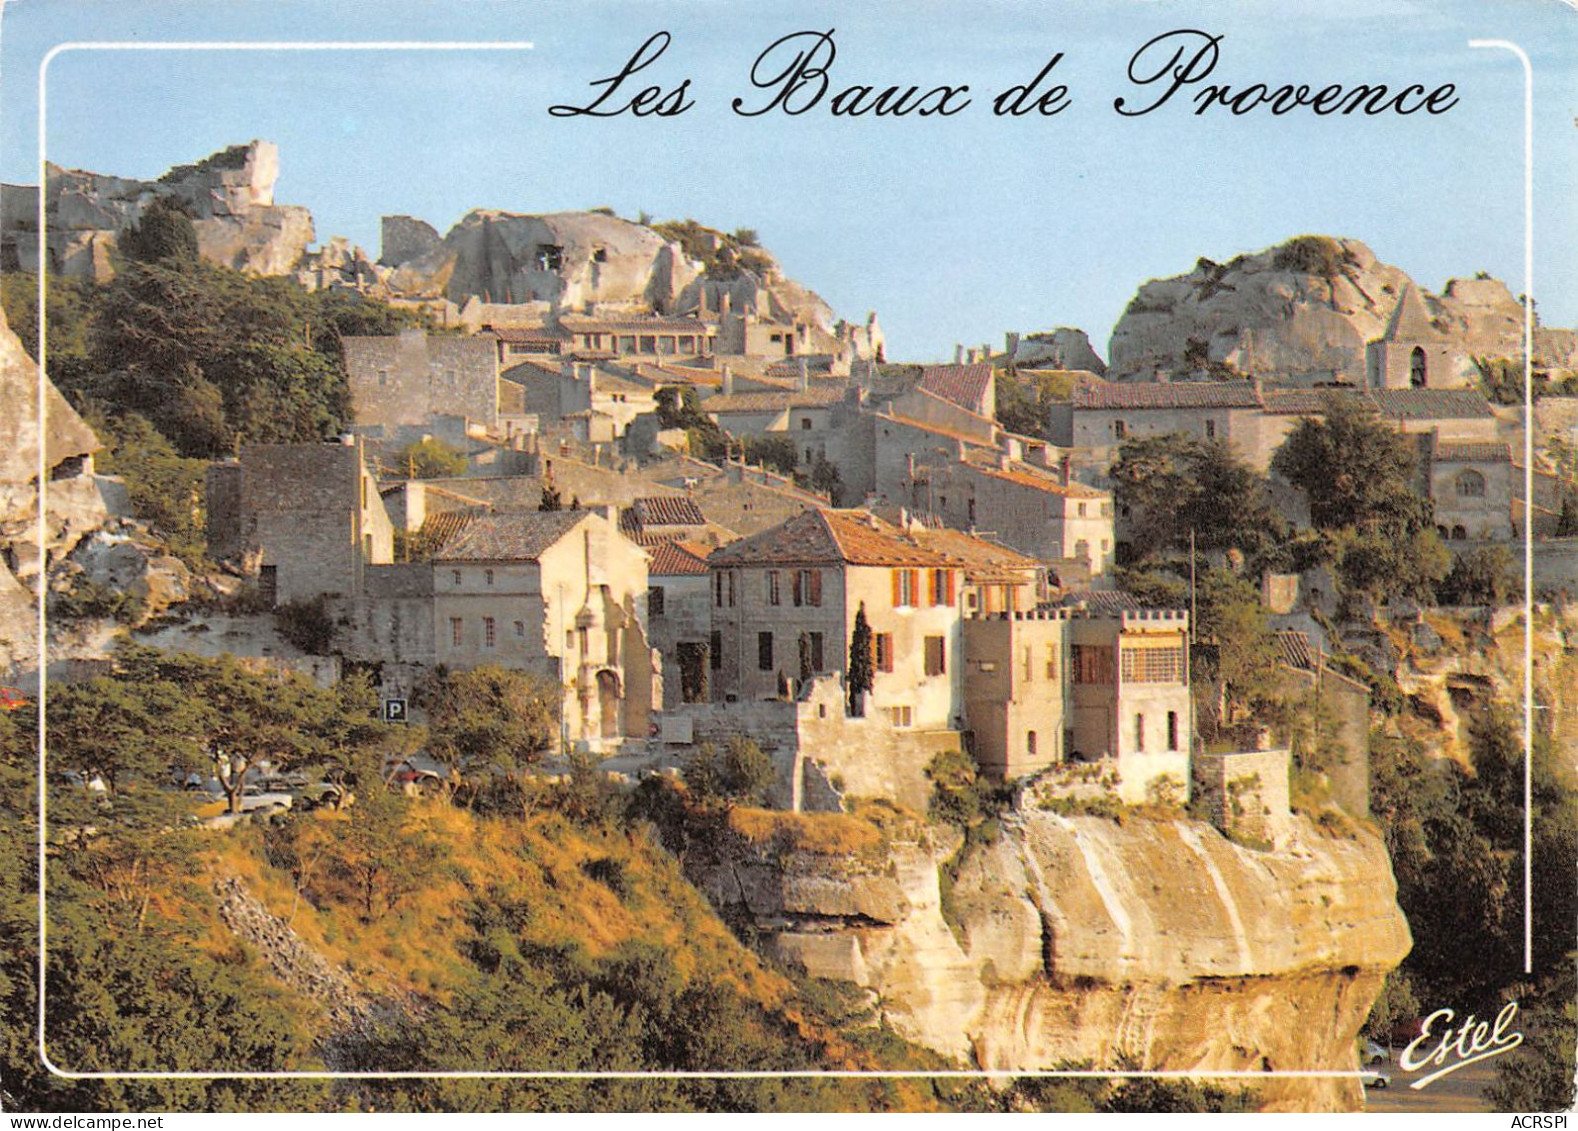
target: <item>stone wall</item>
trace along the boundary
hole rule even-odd
[[[449,416],[492,427],[498,415],[498,365],[496,347],[491,338],[432,336],[418,330],[407,330],[393,336],[349,336],[342,340],[356,426],[392,434],[402,429],[420,428],[436,417]]]
[[[1196,753],[1194,757],[1195,793],[1205,801],[1213,824],[1226,833],[1269,845],[1280,845],[1285,843],[1290,812],[1289,795],[1290,750],[1278,750],[1224,753]]]

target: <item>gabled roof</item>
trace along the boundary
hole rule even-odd
[[[1434,462],[1462,462],[1466,463],[1483,462],[1512,462],[1511,446],[1504,442],[1445,442],[1437,438],[1432,445],[1431,457]]]
[[[1369,389],[1368,396],[1384,417],[1395,419],[1493,419],[1494,415],[1485,399],[1477,393],[1461,389],[1408,388],[1404,389]]]
[[[964,563],[951,556],[926,548],[897,527],[863,511],[810,509],[769,529],[716,550],[709,556],[709,563],[716,566],[763,564],[842,564],[868,566],[959,567]]]
[[[1382,341],[1403,342],[1441,339],[1444,335],[1433,324],[1420,293],[1414,285],[1406,284],[1382,337]]]
[[[648,569],[649,576],[703,575],[708,573],[707,548],[680,542],[668,541],[656,544],[649,549],[650,561]]]
[[[975,413],[980,413],[994,377],[994,371],[991,363],[972,363],[974,364],[928,366],[922,370],[918,388]]]
[[[1144,606],[1138,598],[1127,592],[1116,590],[1101,590],[1083,589],[1066,591],[1056,604],[1063,607],[1084,608],[1095,612],[1113,615],[1123,612],[1142,610]]]
[[[1075,410],[1130,410],[1196,408],[1258,408],[1261,403],[1260,393],[1252,381],[1211,382],[1125,383],[1083,381],[1073,389],[1072,403]]]
[[[477,516],[434,555],[434,561],[534,561],[579,523],[592,516],[585,511],[499,513]]]
[[[814,388],[802,392],[790,390],[767,392],[752,392],[712,396],[701,402],[700,409],[706,413],[753,413],[782,411],[797,407],[825,407],[841,402],[846,395],[842,387]]]
[[[913,531],[912,536],[921,546],[956,559],[963,564],[967,579],[974,581],[1029,582],[1025,574],[1040,567],[1040,561],[985,538],[944,527],[928,527]]]
[[[1011,461],[1006,469],[996,463],[986,464],[976,458],[968,457],[962,465],[977,473],[998,480],[1041,491],[1061,497],[1088,499],[1103,499],[1107,497],[1106,493],[1077,482],[1064,483],[1061,476],[1019,461]]]

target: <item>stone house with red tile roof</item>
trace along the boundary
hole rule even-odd
[[[432,557],[435,662],[457,669],[489,664],[537,672],[562,687],[562,715],[566,740],[604,751],[627,737],[647,737],[660,671],[647,638],[648,569],[646,552],[619,533],[615,519],[597,511],[493,513],[475,517]]]
[[[899,528],[863,511],[810,510],[766,531],[720,548],[709,557],[712,589],[714,700],[752,701],[778,698],[785,689],[824,673],[845,671],[857,611],[863,608],[873,636],[874,682],[864,710],[886,717],[893,727],[920,731],[958,729],[962,719],[959,653],[963,561],[928,547]]]
[[[710,698],[712,614],[710,573],[707,557],[713,547],[669,540],[649,547],[647,621],[652,645],[662,657],[663,672],[662,707],[666,712],[687,703],[707,702]]]

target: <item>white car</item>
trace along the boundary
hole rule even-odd
[[[1361,1071],[1360,1082],[1365,1088],[1378,1090],[1382,1090],[1390,1086],[1391,1078],[1387,1072],[1372,1068],[1366,1068]]]
[[[1389,1049],[1373,1041],[1367,1040],[1363,1043],[1362,1063],[1366,1065],[1387,1062],[1391,1059]]]

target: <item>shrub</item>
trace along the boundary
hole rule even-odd
[[[274,610],[277,630],[282,639],[298,650],[311,655],[328,655],[334,641],[335,624],[327,609],[326,599],[320,596],[311,600],[286,602],[279,605]]]

